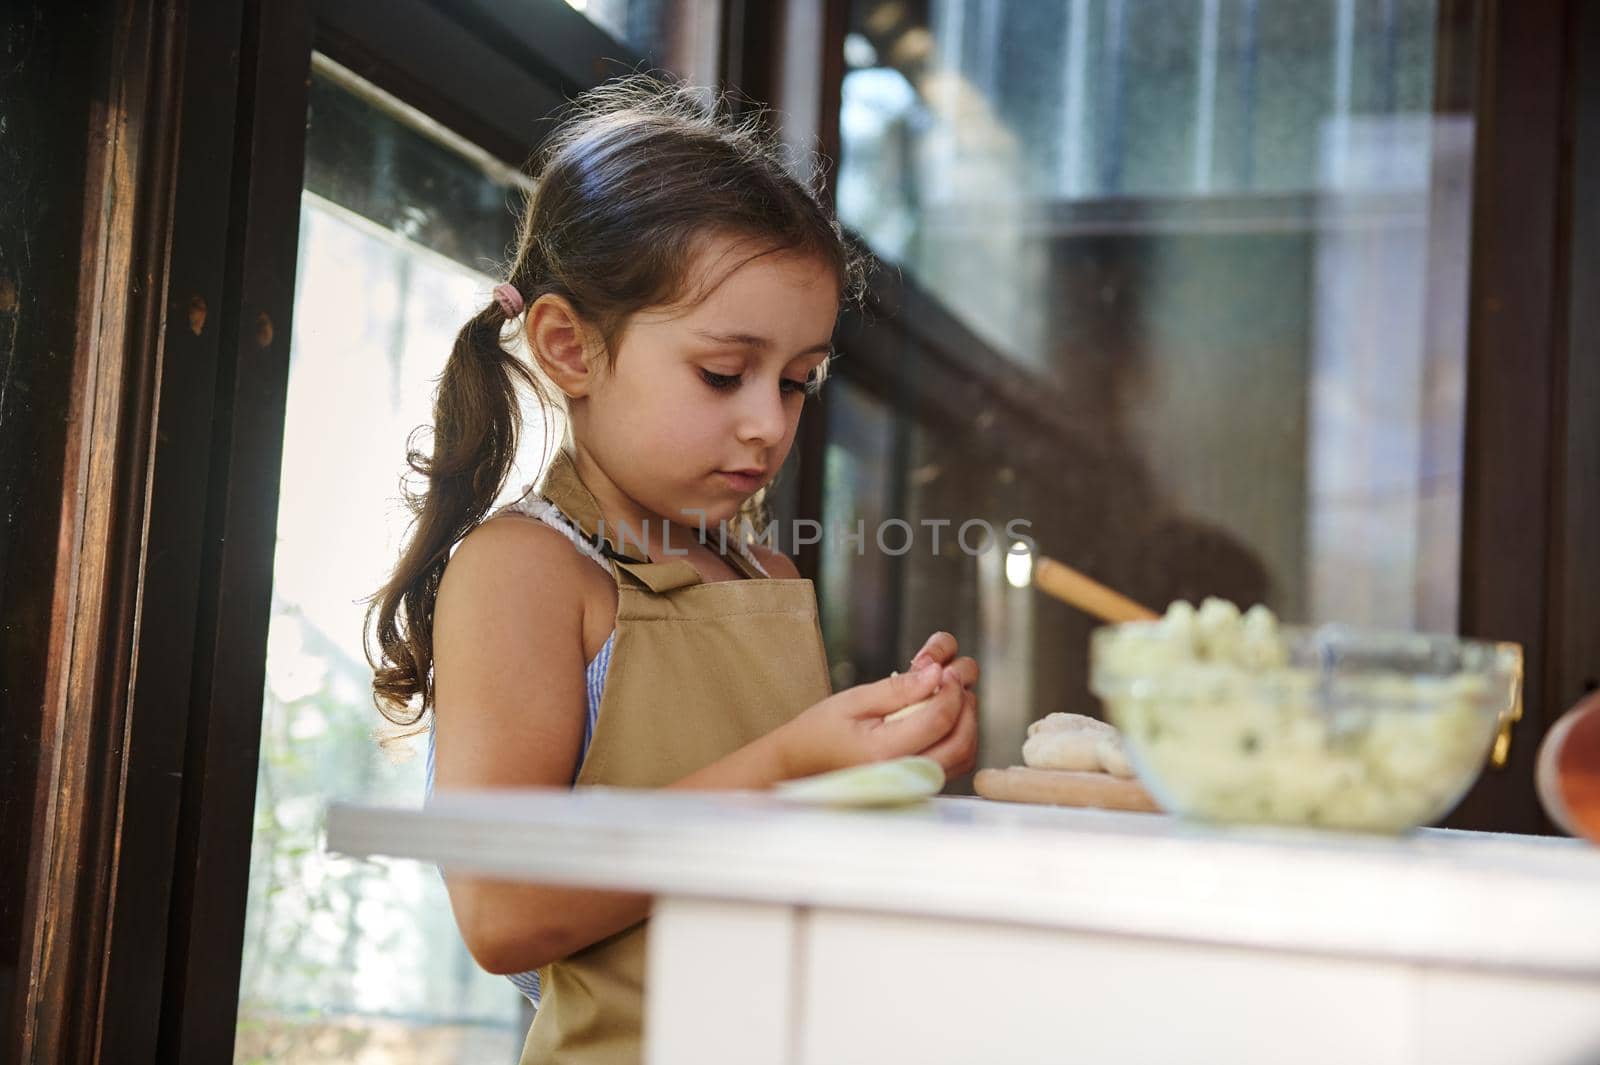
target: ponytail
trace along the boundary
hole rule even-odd
[[[422,491],[404,490],[414,523],[391,577],[369,602],[366,625],[372,641],[367,654],[374,671],[373,689],[378,708],[391,723],[408,728],[419,724],[432,702],[433,614],[439,587],[452,548],[488,514],[512,470],[522,429],[518,388],[525,385],[547,403],[542,387],[526,365],[503,348],[499,334],[508,319],[505,309],[493,301],[462,327],[440,378],[435,397],[431,457],[413,446],[406,457],[409,468],[426,482]]]

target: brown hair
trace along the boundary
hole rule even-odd
[[[788,173],[761,112],[735,122],[723,101],[657,76],[632,75],[580,95],[535,158],[535,188],[524,206],[515,254],[506,278],[530,304],[547,293],[564,297],[605,342],[604,359],[632,313],[688,297],[686,273],[700,239],[722,232],[750,238],[756,255],[791,250],[819,256],[836,271],[843,300],[859,296],[861,262],[818,194]],[[411,448],[407,464],[426,484],[405,494],[414,522],[393,574],[372,599],[367,614],[375,703],[390,723],[405,727],[418,725],[432,704],[433,618],[437,592],[452,548],[487,516],[512,469],[521,428],[519,389],[525,386],[546,410],[560,407],[528,365],[505,350],[500,336],[509,319],[493,299],[461,328],[437,386],[431,456]],[[760,494],[740,512],[760,531],[764,514]]]

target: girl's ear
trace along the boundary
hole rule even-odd
[[[592,387],[599,340],[593,328],[583,321],[569,301],[559,295],[545,294],[537,299],[525,312],[525,327],[530,350],[540,366],[555,384],[571,399],[586,395]]]

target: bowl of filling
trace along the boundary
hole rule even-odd
[[[1523,658],[1518,645],[1335,625],[1286,627],[1261,605],[1242,613],[1226,600],[1208,599],[1198,609],[1180,600],[1161,618],[1098,628],[1091,638],[1090,685],[1119,729],[1140,778],[1167,810],[1201,820],[1306,825],[1395,834],[1439,820],[1455,806],[1479,776],[1500,726],[1511,717],[1520,694]]]

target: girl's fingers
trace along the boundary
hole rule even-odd
[[[977,695],[968,689],[965,696],[960,727],[957,731],[962,733],[961,757],[952,770],[957,776],[973,772],[977,764],[978,729],[977,702]]]
[[[861,686],[860,690],[867,701],[858,710],[871,714],[888,714],[920,701],[933,694],[942,677],[942,667],[936,663],[927,663],[911,672],[893,675],[880,681]]]
[[[954,728],[960,715],[965,689],[954,671],[947,667],[943,670],[939,691],[929,693],[915,708],[901,717],[891,713],[878,723],[885,731],[883,735],[892,742],[893,746],[908,753],[922,750],[937,742]]]
[[[935,662],[942,666],[948,663],[957,652],[958,646],[954,636],[944,631],[938,631],[931,635],[913,659],[910,668],[914,670],[929,662]]]
[[[963,656],[949,663],[947,667],[955,672],[962,686],[969,688],[976,684],[979,678],[980,672],[978,664],[975,659],[968,656]]]
[[[976,763],[977,711],[976,694],[964,690],[959,716],[949,733],[921,753],[939,762],[945,769],[946,775],[952,777],[960,776],[972,771]]]

